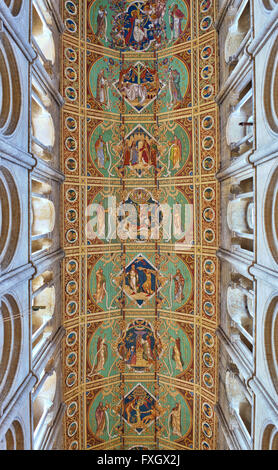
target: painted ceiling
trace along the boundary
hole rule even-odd
[[[65,421],[65,449],[214,449],[216,440],[216,421],[214,410],[217,393],[217,340],[215,334],[218,318],[218,286],[219,268],[217,259],[219,202],[218,185],[215,176],[218,165],[218,115],[214,98],[217,91],[217,39],[213,25],[216,13],[214,0],[175,0],[126,1],[122,0],[65,0],[63,14],[65,27],[62,55],[63,70],[62,91],[64,97],[62,167],[66,177],[64,185],[62,235],[65,254],[63,273],[64,326],[66,330],[64,349],[64,399],[67,405]],[[113,226],[123,220],[121,213],[113,219],[113,207],[127,203],[136,208],[143,204],[155,207],[159,204],[172,208],[176,204],[193,209],[186,212],[193,220],[190,243],[186,235],[177,242],[171,229],[162,234],[163,219],[159,218],[158,237],[149,238],[142,219],[135,218],[130,224],[136,236],[131,240]],[[99,208],[99,219],[102,223],[98,236],[93,236],[92,213],[85,208],[93,204]]]

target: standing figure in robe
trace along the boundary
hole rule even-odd
[[[171,144],[172,144],[170,150],[170,161],[172,162],[173,168],[174,169],[179,169],[180,167],[182,156],[182,145],[180,140],[176,135],[174,138],[174,141],[168,143]]]
[[[94,298],[95,296],[96,303],[100,303],[104,300],[106,293],[106,281],[105,277],[103,273],[103,269],[101,268],[99,268],[96,272],[96,292]]]
[[[98,13],[97,20],[97,30],[96,35],[98,39],[104,39],[107,43],[107,11],[104,6],[100,6]]]
[[[97,349],[97,362],[95,370],[97,372],[104,370],[105,363],[107,359],[107,346],[105,342],[105,338],[100,337],[98,338]]]
[[[181,437],[182,436],[181,429],[181,404],[178,402],[172,410],[170,414],[171,420],[170,419],[172,433]]]
[[[185,282],[184,278],[180,270],[181,269],[177,269],[175,276],[174,275],[175,291],[174,289],[175,300],[177,303],[181,303],[184,299],[184,293],[183,293]]]
[[[180,338],[175,339],[173,338],[171,339],[175,342],[174,343],[172,354],[172,358],[176,365],[175,368],[181,372],[183,371],[183,362],[181,354],[180,339]]]
[[[96,409],[95,413],[95,417],[97,425],[96,433],[95,434],[97,438],[101,438],[99,437],[104,433],[106,426],[106,420],[105,413],[108,408],[108,405],[104,405],[103,402],[100,402]]]
[[[96,100],[103,105],[106,106],[110,107],[109,90],[109,84],[107,79],[104,74],[104,69],[102,69],[99,73],[97,79],[97,85]]]
[[[128,276],[129,285],[132,291],[132,293],[136,294],[137,293],[139,278],[135,265],[133,264],[129,273]]]
[[[171,68],[169,75],[169,89],[171,97],[171,101],[170,106],[174,106],[178,104],[178,103],[182,101],[182,99],[180,87],[180,74],[178,70],[172,70]]]
[[[104,169],[105,167],[105,161],[109,159],[108,158],[106,144],[103,139],[102,135],[100,135],[95,144],[95,148],[96,156],[98,160],[98,167]]]
[[[175,4],[171,12],[169,12],[170,19],[170,23],[172,39],[176,40],[181,36],[182,32],[182,21],[185,17],[184,13],[180,10],[177,4]]]

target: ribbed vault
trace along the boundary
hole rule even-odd
[[[214,29],[215,7],[213,0],[193,1],[186,0],[108,1],[64,1],[63,74],[63,92],[65,100],[63,115],[63,170],[65,174],[62,227],[65,253],[63,276],[64,326],[66,330],[64,349],[64,395],[67,408],[65,423],[65,446],[71,449],[214,449],[216,437],[214,407],[217,391],[217,341],[215,336],[218,314],[218,265],[216,254],[218,243],[218,187],[215,175],[218,163],[218,117],[214,98],[217,91],[217,43]],[[137,209],[149,206],[141,218],[129,217],[129,230],[136,235],[134,239],[125,238],[123,203]],[[159,205],[172,211],[172,219],[166,210],[158,214],[159,230],[151,235],[151,217]],[[180,239],[175,236],[179,227],[175,204],[183,208],[182,225],[188,229]],[[94,237],[96,214],[98,218],[98,236]]]

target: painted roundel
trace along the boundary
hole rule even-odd
[[[203,381],[206,386],[206,387],[211,388],[213,387],[214,383],[214,381],[211,375],[212,374],[206,373],[203,376]]]
[[[212,128],[214,124],[214,120],[212,116],[208,115],[206,116],[202,119],[202,127],[204,130],[208,130]]]
[[[75,89],[72,87],[67,87],[65,91],[66,97],[72,102],[76,101],[77,97],[77,93]]]
[[[207,60],[212,56],[213,52],[213,47],[209,45],[207,46],[206,46],[202,49],[201,53],[201,57],[203,60]]]
[[[213,200],[215,196],[215,192],[213,188],[209,187],[206,187],[203,192],[203,196],[205,200],[209,202]]]
[[[76,434],[78,426],[77,422],[76,421],[72,423],[71,423],[68,428],[67,433],[69,437],[73,437]]]
[[[205,80],[207,80],[211,78],[213,74],[214,70],[213,66],[209,64],[202,68],[201,73],[201,77]]]
[[[210,156],[208,156],[204,158],[202,162],[202,166],[205,171],[210,171],[214,168],[215,164],[215,162],[213,158]]]
[[[206,136],[203,140],[202,142],[202,146],[204,150],[210,150],[214,145],[214,138],[211,136]]]
[[[74,223],[77,219],[78,215],[77,217],[77,211],[74,209],[69,209],[66,214],[67,221],[70,223]]]
[[[73,19],[69,18],[65,20],[65,25],[67,30],[71,33],[75,33],[77,30],[77,25],[75,21]]]
[[[77,128],[77,123],[75,118],[71,116],[67,117],[65,122],[66,126],[69,131],[74,132]]]
[[[70,0],[66,1],[65,6],[65,7],[68,13],[72,15],[76,15],[77,13],[77,9],[76,5],[73,1]]]
[[[214,364],[214,361],[211,355],[212,354],[206,353],[203,356],[203,360],[205,365],[209,368],[212,368]]]
[[[74,346],[77,340],[77,333],[73,331],[69,333],[66,338],[66,342],[67,346],[72,347]]]
[[[76,293],[77,289],[77,285],[76,281],[72,281],[74,280],[70,281],[69,281],[66,286],[66,292],[70,295],[72,295]]]
[[[207,31],[210,27],[212,24],[212,18],[211,16],[207,16],[205,17],[201,20],[200,27],[202,31]]]
[[[203,308],[205,314],[209,317],[210,317],[214,316],[215,312],[214,306],[210,301],[209,303],[208,301],[204,303]]]
[[[210,10],[210,9],[212,5],[212,0],[202,0],[200,4],[200,11],[203,13],[205,13]]]
[[[72,172],[76,171],[76,170],[78,166],[77,162],[75,158],[71,157],[72,158],[68,158],[65,163],[66,167],[68,171]]]
[[[73,316],[76,313],[77,309],[77,303],[74,301],[72,301],[68,303],[66,309],[67,313],[69,316]]]
[[[206,294],[211,295],[213,295],[215,291],[215,286],[213,282],[208,280],[209,281],[205,281],[204,285],[204,289],[206,293]]]
[[[206,208],[203,212],[203,217],[206,222],[211,222],[213,221],[215,217],[215,213],[213,209],[208,207],[209,208]]]
[[[208,259],[204,262],[204,269],[206,273],[207,274],[212,275],[215,271],[215,264],[212,260]]]
[[[211,438],[213,433],[211,428],[210,424],[209,424],[205,422],[202,425],[202,429],[204,433],[207,436],[205,437]]]
[[[212,85],[207,85],[202,89],[201,94],[203,99],[207,99],[211,98],[212,94],[213,96],[214,89]]]
[[[68,405],[67,410],[67,416],[71,418],[75,415],[77,411],[78,405],[76,401],[72,402]]]
[[[73,63],[76,62],[77,58],[77,54],[75,50],[72,48],[70,47],[65,49],[65,55],[68,61]]]
[[[68,150],[72,152],[76,150],[77,146],[77,141],[72,137],[68,137],[65,142],[66,147]]]
[[[205,402],[204,404],[203,402],[202,410],[206,417],[210,419],[211,419],[213,415],[213,411],[211,405],[209,403]]]
[[[66,363],[68,367],[73,367],[75,364],[77,360],[77,354],[74,352],[70,352],[72,353],[69,353],[66,359]]]
[[[68,80],[73,81],[73,82],[77,80],[77,74],[76,70],[72,67],[67,67],[65,71],[65,75]]]
[[[77,380],[77,374],[75,372],[71,372],[70,375],[69,373],[66,379],[66,385],[69,387],[73,387],[75,384]]]
[[[206,346],[210,347],[210,348],[214,346],[214,339],[212,335],[210,334],[212,333],[206,332],[203,336],[203,340],[206,345]]]
[[[78,234],[76,230],[72,229],[70,229],[66,234],[66,238],[69,243],[74,243],[76,242],[78,238]]]
[[[75,189],[71,188],[69,189],[68,189],[66,193],[66,197],[67,201],[71,202],[75,202],[77,200],[78,196],[78,195]]]
[[[72,442],[71,443],[69,447],[69,450],[78,450],[78,441],[74,441]]]
[[[208,243],[213,243],[215,239],[215,234],[213,230],[211,229],[206,229],[204,232],[204,240]]]
[[[66,269],[69,274],[73,274],[77,271],[78,267],[78,265],[77,261],[73,259],[73,260],[68,261],[67,266],[66,264]]]

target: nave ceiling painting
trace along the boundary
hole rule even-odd
[[[216,253],[218,245],[218,185],[215,176],[218,164],[218,116],[214,98],[217,91],[217,42],[214,28],[215,5],[213,0],[139,1],[72,0],[64,2],[63,71],[62,91],[65,101],[63,113],[63,170],[66,176],[64,185],[62,233],[65,255],[63,272],[64,294],[64,325],[66,332],[64,347],[64,397],[67,407],[65,422],[66,449],[214,449],[216,440],[216,423],[214,409],[217,392],[217,359],[218,283],[219,269]],[[92,203],[104,205],[99,218],[113,235],[113,227],[106,223],[110,214],[109,197],[113,197],[114,204],[163,204],[193,207],[193,242],[189,244],[183,238],[177,244],[171,229],[158,239],[142,238],[140,220],[133,220],[133,228],[138,234],[134,240],[111,237],[87,238],[90,214],[86,214],[86,207]]]

